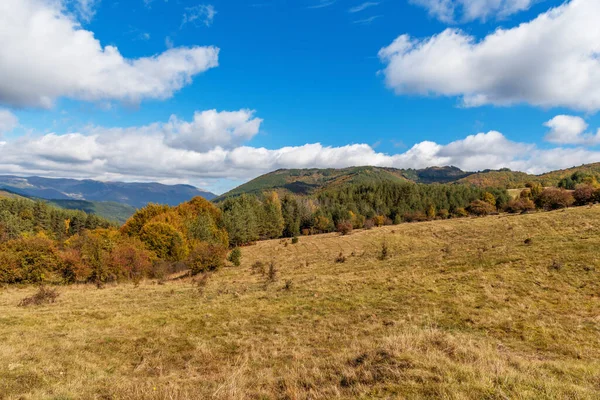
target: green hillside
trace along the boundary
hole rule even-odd
[[[274,190],[281,194],[288,193],[299,195],[312,195],[327,189],[333,189],[346,184],[363,184],[385,182],[411,182],[428,184],[435,183],[449,183],[472,184],[479,187],[496,187],[509,189],[522,188],[529,182],[537,182],[545,186],[558,186],[562,179],[570,179],[576,172],[584,176],[596,177],[600,182],[600,163],[594,163],[538,175],[534,175],[508,169],[492,170],[486,170],[478,172],[468,172],[452,166],[440,167],[431,167],[423,169],[402,169],[367,166],[338,169],[280,169],[260,176],[216,198],[215,201],[221,201],[226,198],[246,194],[260,194],[265,191]]]
[[[435,167],[417,170],[367,166],[338,169],[282,169],[260,176],[220,196],[214,200],[219,201],[229,197],[245,194],[259,194],[266,190],[273,190],[301,195],[310,195],[325,189],[331,189],[347,184],[363,184],[385,182],[402,182],[411,181],[421,183],[445,183],[454,181],[470,174],[455,167]]]
[[[583,176],[590,176],[600,180],[600,163],[592,163],[566,169],[553,171],[538,175],[527,174],[527,173],[505,169],[495,171],[491,170],[471,174],[459,180],[458,183],[470,183],[482,187],[487,187],[491,186],[498,187],[503,187],[508,189],[524,187],[527,182],[536,182],[546,186],[559,186],[561,180],[570,178],[575,174],[580,174]]]
[[[79,200],[64,200],[48,200],[48,202],[64,209],[75,210],[80,210],[90,214],[94,214],[109,220],[116,221],[122,224],[136,211],[136,208],[126,204],[113,202],[99,202]]]

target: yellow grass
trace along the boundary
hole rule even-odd
[[[556,212],[407,224],[351,233],[343,237],[334,234],[301,238],[296,246],[275,239],[243,249],[242,267],[226,267],[209,278],[204,288],[187,279],[159,284],[147,281],[138,287],[128,284],[98,289],[92,286],[63,287],[55,304],[19,308],[18,303],[37,289],[9,287],[0,291],[0,399],[318,399],[431,398],[464,399],[598,399],[600,385],[600,206]],[[277,271],[274,283],[268,280],[268,262],[274,260]],[[379,260],[383,241],[391,253],[387,259]],[[265,275],[251,266],[257,261],[265,262]],[[340,251],[347,258],[343,264],[334,262]]]

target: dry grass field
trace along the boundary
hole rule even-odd
[[[422,399],[600,399],[600,205],[547,213],[428,222],[385,227],[341,236],[334,234],[300,238],[297,244],[274,239],[243,249],[242,266],[224,268],[203,280],[199,278],[112,286],[101,289],[91,286],[61,287],[55,304],[21,307],[18,302],[37,290],[32,287],[0,289],[0,399]],[[389,251],[382,258],[383,243]]]

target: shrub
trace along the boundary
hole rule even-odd
[[[519,197],[521,198],[511,200],[506,204],[505,210],[510,213],[517,213],[526,211],[535,210],[535,205],[531,199],[524,197]]]
[[[403,218],[405,222],[420,222],[427,221],[428,219],[427,215],[425,213],[418,211],[414,212],[410,212],[404,214]]]
[[[346,235],[350,233],[353,229],[353,226],[351,222],[349,221],[342,221],[338,223],[336,228],[338,232],[342,234],[342,235]]]
[[[277,279],[278,270],[277,269],[274,261],[272,260],[269,265],[268,273],[267,274],[267,278],[269,282],[275,282]]]
[[[256,261],[256,262],[252,264],[251,268],[254,274],[255,273],[259,273],[262,275],[266,274],[265,273],[265,267],[264,263],[260,261]]]
[[[140,238],[150,250],[154,251],[159,258],[171,261],[177,261],[185,258],[188,250],[186,242],[182,234],[169,224],[161,222],[152,222],[145,225],[141,231]]]
[[[553,210],[557,209],[564,208],[571,206],[575,201],[571,193],[564,189],[551,188],[547,188],[542,191],[540,195],[536,198],[536,202],[539,207],[548,210]]]
[[[216,270],[223,266],[227,252],[227,250],[223,245],[204,242],[200,242],[195,245],[186,260],[186,262],[193,276],[194,275],[203,272]]]
[[[0,282],[5,283],[28,283],[51,282],[60,282],[61,259],[53,241],[47,238],[37,236],[35,237],[23,238],[7,242],[1,249],[0,254]]]
[[[378,257],[379,260],[385,260],[389,255],[389,251],[386,241],[382,242],[380,253]]]
[[[335,262],[338,263],[344,263],[346,261],[346,257],[344,256],[342,252],[341,251],[337,257],[336,256]]]
[[[448,219],[450,215],[447,209],[442,209],[438,211],[437,216],[440,219]]]
[[[291,241],[292,244],[297,244],[299,242],[299,238],[295,236],[294,236]]]
[[[596,190],[593,186],[585,184],[581,185],[578,185],[573,193],[574,200],[576,205],[585,205],[591,203],[595,201],[595,194]]]
[[[495,207],[496,205],[496,198],[493,194],[489,192],[485,192],[482,196],[482,200],[491,205]]]
[[[485,201],[481,200],[475,200],[469,205],[468,210],[471,214],[478,216],[483,216],[491,214],[496,212],[496,208],[489,203]]]
[[[464,209],[466,208],[459,207],[454,210],[453,215],[458,218],[468,217],[468,212]]]
[[[59,295],[56,289],[48,288],[42,285],[34,295],[25,298],[20,301],[19,306],[26,306],[35,305],[50,304],[55,302]]]
[[[77,282],[86,281],[91,273],[91,269],[82,261],[80,252],[75,249],[67,249],[60,253],[62,267],[61,272],[63,282],[68,284]]]
[[[385,223],[385,216],[381,215],[378,215],[373,218],[373,219],[375,226],[380,227],[384,225]]]
[[[119,278],[124,278],[132,281],[137,284],[145,277],[149,275],[152,265],[152,254],[142,246],[144,245],[138,239],[133,239],[120,242],[113,248],[108,258],[108,266],[110,271]]]
[[[375,224],[373,220],[374,219],[366,219],[364,223],[364,229],[368,229],[366,230],[372,229]]]
[[[229,261],[235,266],[240,266],[241,264],[241,259],[242,255],[241,251],[239,247],[235,247],[230,253],[228,257],[228,261]]]

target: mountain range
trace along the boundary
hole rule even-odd
[[[9,175],[0,176],[0,198],[19,196],[32,199],[42,199],[62,208],[77,209],[102,216],[122,223],[138,209],[150,203],[159,203],[174,206],[198,196],[218,202],[226,198],[243,194],[260,194],[265,191],[274,190],[284,194],[309,195],[348,184],[366,184],[374,182],[409,182],[427,184],[444,183],[470,184],[482,187],[502,187],[508,189],[523,188],[527,182],[537,182],[545,186],[557,186],[560,180],[571,176],[577,172],[593,176],[600,180],[600,162],[536,175],[505,169],[473,172],[465,171],[453,166],[406,169],[366,166],[337,169],[281,169],[262,175],[219,196],[190,185],[167,185],[156,183],[103,182],[92,180],[61,179],[37,177],[21,177]]]
[[[4,175],[0,177],[0,189],[5,189],[13,193],[36,198],[52,200],[80,200],[94,202],[112,202],[124,204],[137,208],[143,207],[149,203],[156,203],[172,205],[177,205],[199,195],[211,201],[217,195],[202,190],[190,185],[166,185],[152,182],[150,183],[102,182],[88,179],[84,180],[47,178],[35,176],[29,177],[23,177]]]

